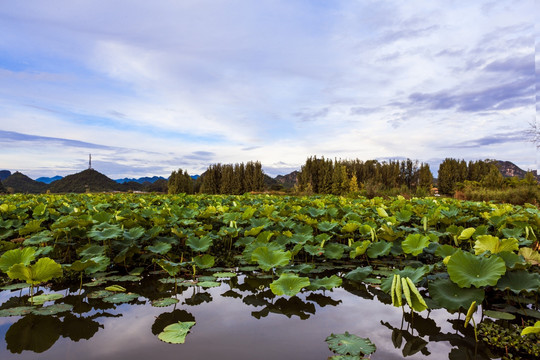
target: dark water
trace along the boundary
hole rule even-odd
[[[223,280],[221,286],[207,289],[196,287],[178,287],[178,304],[165,307],[152,307],[149,300],[172,294],[173,286],[160,284],[154,289],[155,280],[146,280],[141,284],[123,285],[130,291],[142,294],[136,301],[128,304],[107,304],[98,299],[88,299],[84,292],[79,296],[76,288],[52,290],[68,296],[55,302],[75,305],[73,311],[50,316],[31,315],[0,318],[0,359],[79,359],[236,359],[326,359],[333,355],[324,339],[332,333],[350,333],[369,338],[378,348],[370,359],[467,359],[469,354],[474,354],[474,335],[471,328],[463,329],[463,316],[453,315],[444,310],[424,311],[413,316],[379,300],[386,301],[384,295],[377,290],[362,284],[348,283],[331,291],[306,291],[294,297],[278,297],[272,294],[267,285],[269,281],[242,276],[229,280]],[[196,321],[183,344],[167,344],[158,339],[157,335],[165,326],[178,321]],[[23,299],[19,300],[20,291],[4,291],[0,293],[0,304],[22,302],[28,291],[23,289]],[[96,290],[88,287],[86,293]],[[478,354],[477,359],[487,358]]]

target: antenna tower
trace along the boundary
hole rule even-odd
[[[91,160],[91,154],[89,154],[89,168],[87,169],[92,169]]]

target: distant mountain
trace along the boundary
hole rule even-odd
[[[497,160],[495,163],[501,173],[504,177],[512,177],[516,176],[522,180],[525,176],[527,172],[516,165],[509,161],[505,161]],[[538,181],[540,181],[540,177],[537,173],[537,171],[533,171],[533,173]]]
[[[88,169],[72,175],[69,175],[61,179],[51,183],[49,190],[54,193],[83,193],[87,191],[92,192],[100,192],[121,191],[125,190],[122,185],[93,169]]]
[[[50,177],[41,177],[36,179],[36,181],[41,182],[47,184],[49,184],[55,181],[59,180],[63,178],[62,176],[56,175],[58,176]]]
[[[296,185],[298,184],[298,179],[299,171],[294,171],[286,175],[278,175],[275,179],[278,183],[282,184],[284,188],[292,188]]]
[[[23,174],[19,172],[15,172],[4,180],[3,183],[5,189],[11,192],[22,193],[44,193],[47,189],[47,184],[40,182],[34,180]]]
[[[145,183],[146,182],[153,183],[157,181],[158,180],[167,180],[167,179],[161,176],[152,176],[154,177],[150,177],[132,178],[126,178],[113,180],[118,183],[122,184],[130,182],[135,182],[141,184]]]
[[[0,170],[0,180],[2,180],[2,181],[6,179],[11,175],[11,171],[7,170]]]

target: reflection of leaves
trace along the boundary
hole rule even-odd
[[[19,320],[10,327],[6,333],[5,338],[7,344],[7,348],[13,353],[22,353],[23,350],[29,350],[38,353],[44,352],[52,346],[58,339],[60,335],[59,331],[62,325],[61,321],[54,317],[48,316],[28,315]]]
[[[312,301],[316,303],[321,307],[324,307],[329,305],[332,306],[336,306],[343,302],[341,301],[343,300],[335,300],[328,296],[317,293],[311,293],[310,295],[306,297],[306,300]]]
[[[410,313],[404,313],[404,317],[407,322],[411,324],[412,328],[416,329],[420,336],[428,336],[435,335],[440,333],[441,329],[433,319],[423,317],[419,314],[414,314],[414,316]]]
[[[400,349],[404,338],[406,342],[402,350],[402,353],[404,357],[410,356],[415,354],[420,351],[426,356],[430,354],[427,348],[428,342],[420,337],[412,335],[412,334],[405,330],[398,329],[394,327],[387,322],[381,321],[381,324],[388,328],[392,330],[392,341],[396,349]],[[416,318],[413,320],[416,321]]]
[[[224,297],[238,298],[242,298],[242,295],[232,290],[229,290],[225,292],[220,295]]]
[[[93,337],[100,327],[103,328],[103,325],[101,325],[97,322],[87,318],[82,317],[78,317],[71,314],[67,314],[64,316],[61,333],[63,337],[69,338],[76,342],[82,339],[86,339],[87,340]]]
[[[311,316],[308,314],[315,314],[315,306],[311,303],[307,303],[303,302],[299,297],[294,296],[288,299],[283,298],[279,298],[275,303],[268,303],[266,308],[260,311],[259,314],[266,314],[261,316],[266,316],[270,312],[278,314],[282,314],[290,318],[295,315],[304,320],[309,318]],[[256,317],[254,313],[251,314]]]
[[[179,322],[186,322],[190,321],[194,322],[195,320],[194,316],[188,312],[184,310],[173,310],[175,311],[160,314],[156,319],[152,327],[152,332],[155,336],[162,332],[165,327],[172,324]]]
[[[269,304],[267,300],[257,294],[258,295],[249,295],[245,297],[244,297],[242,301],[247,305],[256,306],[254,307],[263,306]]]
[[[189,298],[185,299],[185,304],[191,306],[199,305],[205,302],[210,302],[212,301],[212,297],[209,293],[203,292],[194,294],[191,298]]]

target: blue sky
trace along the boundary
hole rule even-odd
[[[492,158],[511,161],[525,169],[537,169],[538,151],[523,135],[536,118],[538,60],[535,56],[535,14],[539,13],[534,1],[435,1],[195,0],[171,1],[107,0],[6,1],[0,10],[0,168],[23,172],[31,177],[65,175],[84,170],[91,152],[95,169],[113,178],[167,175],[176,168],[186,169],[192,174],[201,174],[212,162],[230,163],[260,160],[269,175],[285,174],[300,167],[308,156],[369,159],[410,158],[430,163],[434,172],[446,156],[469,160]]]

